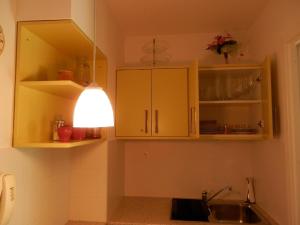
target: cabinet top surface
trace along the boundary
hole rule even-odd
[[[88,59],[92,59],[93,46],[93,42],[87,36],[76,24],[73,20],[69,19],[65,19],[61,20],[39,21],[18,21],[19,33],[22,28],[27,29],[56,48],[67,54],[67,55],[84,57]],[[97,59],[101,59],[105,58],[104,54],[97,48]]]

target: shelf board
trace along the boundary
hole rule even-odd
[[[77,98],[84,89],[84,87],[72,81],[68,80],[57,80],[53,81],[24,81],[20,82],[23,86],[38,90],[62,97],[72,99]]]
[[[255,70],[262,69],[262,66],[259,64],[222,64],[218,65],[204,66],[199,66],[198,70],[200,71],[215,70]]]
[[[19,143],[14,145],[15,148],[45,148],[60,149],[64,149],[76,147],[83,146],[95,143],[99,143],[105,140],[106,139],[103,138],[99,139],[94,139],[78,141],[64,142],[39,142],[23,143]]]
[[[199,137],[200,140],[212,141],[216,140],[223,141],[229,140],[228,141],[232,140],[249,141],[258,140],[262,140],[264,139],[264,135],[260,134],[217,134],[213,135],[209,134],[200,134]]]
[[[210,105],[227,104],[238,104],[236,105],[243,104],[260,104],[263,102],[260,100],[215,100],[211,101],[199,101],[199,104],[204,105]]]

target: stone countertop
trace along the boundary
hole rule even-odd
[[[178,221],[170,219],[171,211],[171,198],[160,198],[138,197],[125,197],[121,203],[119,208],[111,218],[108,223],[110,225],[141,225],[145,224],[162,225],[168,224],[167,225],[173,224],[174,225],[220,225],[220,223],[205,222],[197,221]],[[269,223],[268,225],[278,225],[261,209],[256,205],[252,207],[257,210]],[[228,225],[236,225],[236,223],[221,223]]]

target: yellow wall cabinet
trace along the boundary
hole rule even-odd
[[[185,138],[189,137],[189,127],[188,123],[189,119],[188,110],[188,68],[156,68],[154,69],[121,69],[117,71],[116,117],[116,136],[120,138],[156,138],[160,139]]]
[[[204,140],[258,140],[269,139],[273,137],[272,103],[271,80],[270,59],[266,58],[262,64],[248,64],[244,65],[238,64],[232,64],[209,66],[198,66],[196,61],[191,67],[191,73],[189,85],[190,111],[191,117],[190,136],[197,139]]]
[[[23,22],[18,22],[16,75],[15,94],[15,102],[13,144],[14,147],[23,148],[69,148],[93,143],[100,140],[87,140],[63,143],[52,141],[52,128],[55,118],[59,115],[63,117],[67,124],[72,124],[72,117],[76,99],[83,90],[82,80],[79,76],[83,75],[82,61],[84,60],[86,68],[90,66],[92,59],[92,54],[93,44],[72,20],[61,20],[57,21],[45,21]],[[106,77],[107,69],[105,56],[97,48],[96,76],[96,80],[102,87],[106,88]],[[62,69],[68,69],[74,71],[74,80],[58,80],[58,71]],[[85,77],[82,79],[89,79],[90,74],[86,70]]]

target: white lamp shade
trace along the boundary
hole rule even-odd
[[[83,127],[88,128],[105,127],[109,127],[114,126],[114,117],[112,107],[110,101],[108,97],[102,88],[98,87],[92,87],[87,87],[80,95],[77,101],[74,112],[73,119],[73,127]]]

